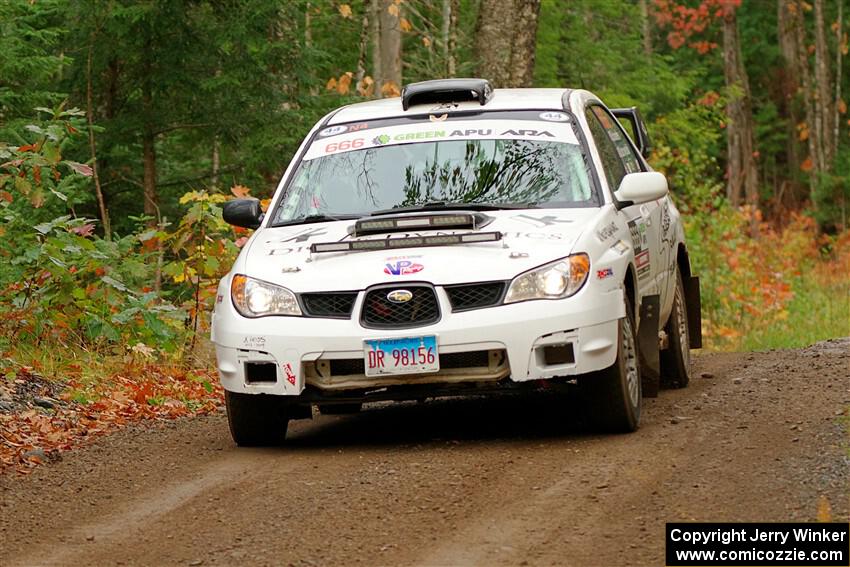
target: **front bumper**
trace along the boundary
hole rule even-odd
[[[392,386],[506,381],[521,382],[582,374],[606,368],[615,362],[617,343],[617,323],[625,314],[622,289],[605,293],[585,288],[575,296],[561,300],[539,300],[453,313],[445,290],[436,286],[442,317],[436,324],[399,330],[376,330],[362,327],[355,316],[346,320],[302,317],[244,318],[236,312],[227,295],[223,297],[214,314],[212,330],[221,382],[225,389],[234,392],[298,396],[307,388],[328,392],[340,392]],[[436,334],[441,364],[440,373],[374,377],[367,377],[358,371],[357,361],[363,361],[363,339],[407,337]],[[559,347],[556,352],[572,356],[550,356],[549,347]],[[359,313],[363,296],[362,291],[354,307],[354,313]]]

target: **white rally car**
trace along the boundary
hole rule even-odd
[[[324,413],[356,412],[364,402],[494,393],[540,388],[575,388],[587,415],[601,430],[630,431],[639,426],[642,397],[656,395],[660,384],[685,387],[689,373],[689,348],[700,347],[699,284],[691,272],[680,216],[668,195],[667,179],[647,165],[648,136],[636,108],[611,111],[590,91],[566,89],[492,89],[485,79],[448,79],[407,85],[402,96],[347,106],[329,113],[311,130],[284,175],[265,215],[256,199],[227,202],[223,218],[234,225],[257,229],[220,285],[211,328],[232,436],[239,445],[275,444],[284,440],[289,419],[310,418],[314,404]]]

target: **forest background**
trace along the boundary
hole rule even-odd
[[[637,105],[647,121],[654,148],[649,162],[668,176],[674,200],[683,213],[694,270],[702,279],[704,333],[709,350],[744,350],[800,346],[825,338],[850,335],[850,136],[847,8],[842,0],[233,0],[224,1],[4,0],[0,3],[0,364],[0,391],[36,377],[60,384],[63,398],[99,411],[129,412],[179,414],[213,408],[217,393],[206,332],[217,280],[226,272],[248,233],[222,223],[221,203],[247,194],[266,201],[306,132],[325,112],[347,103],[397,94],[404,83],[441,77],[481,76],[499,86],[577,87],[593,90],[611,107]]]

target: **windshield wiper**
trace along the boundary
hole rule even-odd
[[[537,205],[526,203],[470,203],[438,201],[433,201],[414,206],[398,207],[370,212],[371,216],[387,215],[391,214],[437,210],[459,210],[486,211],[512,209],[521,209],[538,208]]]
[[[270,226],[273,227],[277,227],[315,223],[330,222],[344,220],[352,220],[361,218],[363,215],[345,214],[336,215],[320,214],[314,214],[298,218],[279,222]]]

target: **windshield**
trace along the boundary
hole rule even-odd
[[[311,146],[294,174],[274,221],[280,223],[311,217],[360,216],[389,209],[413,207],[433,202],[559,207],[595,205],[582,151],[569,124],[539,120],[470,120],[448,124],[425,122],[348,131],[348,125],[333,126],[323,131]],[[552,116],[568,117],[562,113],[540,113]]]

